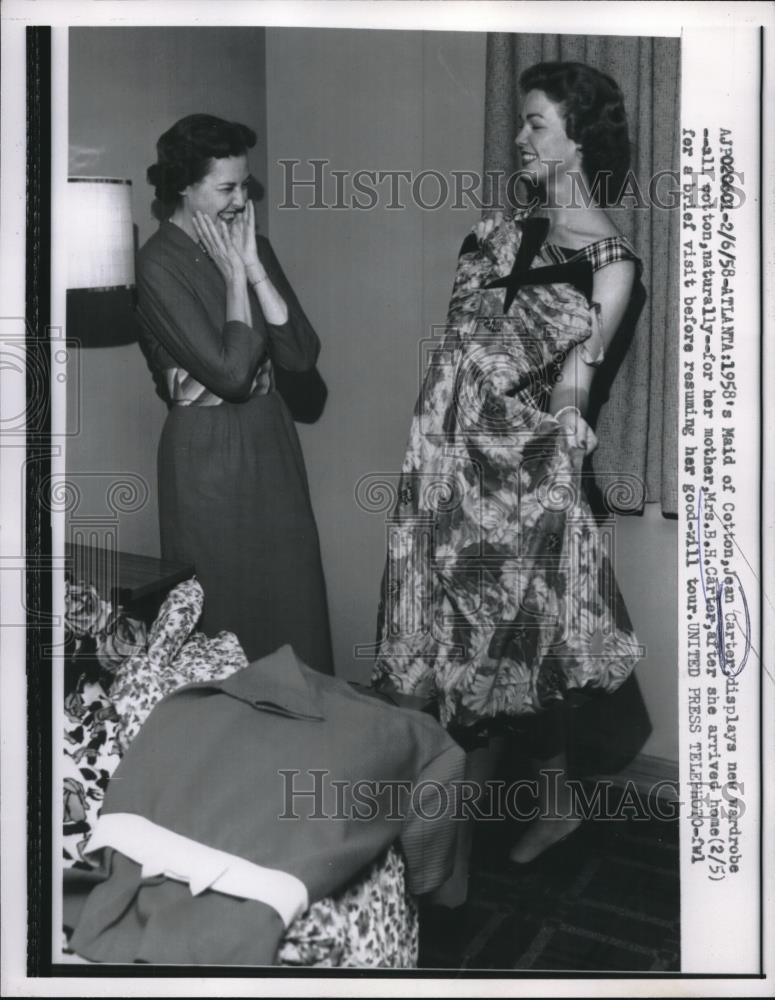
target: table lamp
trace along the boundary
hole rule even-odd
[[[67,306],[67,337],[79,342],[82,347],[110,346],[131,343],[137,339],[137,321],[135,316],[134,235],[131,211],[131,180],[103,177],[69,177],[68,182],[67,217],[68,260]]]

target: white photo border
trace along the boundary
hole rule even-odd
[[[159,3],[152,6],[132,0],[56,3],[7,0],[3,5],[2,60],[2,297],[5,328],[13,338],[23,331],[25,273],[25,105],[23,89],[26,27],[52,25],[52,74],[58,101],[67,91],[66,27],[70,25],[255,24],[484,31],[557,31],[558,9],[566,32],[595,34],[682,35],[683,121],[696,103],[699,114],[707,112],[706,78],[692,79],[693,46],[708,46],[699,33],[710,30],[729,47],[730,31],[748,35],[761,25],[762,80],[757,115],[737,116],[735,128],[761,128],[761,214],[752,214],[745,227],[760,256],[760,269],[750,283],[750,327],[762,333],[756,348],[758,408],[751,403],[750,418],[762,419],[762,444],[749,455],[751,496],[759,510],[759,528],[746,537],[746,552],[758,552],[760,607],[752,631],[760,656],[775,647],[772,576],[775,518],[772,442],[775,438],[775,407],[764,389],[774,383],[772,289],[775,266],[772,238],[775,163],[772,135],[761,109],[775,102],[775,83],[765,67],[773,64],[773,12],[769,4],[708,5],[701,3],[617,4],[617,21],[611,25],[612,5],[597,3],[281,3],[221,2],[216,9],[209,0]],[[74,969],[55,977],[26,976],[26,866],[18,861],[25,856],[27,803],[20,764],[27,753],[24,607],[25,579],[18,566],[25,529],[24,506],[18,485],[24,478],[24,437],[7,434],[8,421],[25,409],[24,380],[4,370],[2,399],[2,570],[2,698],[2,888],[3,892],[2,983],[6,995],[186,995],[291,995],[437,995],[438,985],[426,974],[381,979],[337,974],[335,978],[166,978],[157,972],[149,979],[89,975]],[[444,978],[442,990],[449,995],[517,995],[527,977],[536,996],[670,995],[676,987],[684,995],[770,995],[771,980],[704,976],[714,963],[706,941],[714,935],[721,952],[731,941],[710,924],[709,911],[697,925],[704,901],[682,902],[682,939],[691,950],[692,926],[699,931],[693,967],[679,976],[561,977],[545,979],[522,975],[464,979]],[[772,776],[772,751],[763,738],[758,747],[748,747],[746,757],[759,755],[760,858],[773,829],[773,804],[764,779]],[[772,958],[765,945],[772,937],[773,873],[766,865],[755,891],[761,904],[758,943],[764,975],[772,975]],[[758,669],[759,692],[748,707],[758,709],[762,733],[772,733],[775,720],[771,663],[757,661],[748,670]],[[61,199],[67,159],[67,115],[53,114],[52,119],[53,200]],[[64,315],[63,255],[52,257],[51,316]],[[51,420],[63,420],[65,394],[53,384]],[[692,877],[685,830],[682,826],[682,889]],[[57,212],[52,213],[52,246],[62,248]],[[682,732],[681,751],[682,784],[688,767],[688,742]],[[52,552],[63,543],[63,527],[53,520]],[[681,720],[687,718],[686,686],[681,678]],[[63,468],[64,449],[52,456],[52,468]],[[55,719],[61,710],[55,697],[51,709]],[[63,595],[54,591],[54,608]]]

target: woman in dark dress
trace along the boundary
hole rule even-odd
[[[509,854],[513,864],[529,864],[581,824],[566,776],[564,707],[584,691],[613,692],[625,681],[642,654],[615,581],[607,547],[584,496],[579,472],[597,440],[586,419],[593,378],[624,316],[641,268],[637,255],[604,210],[617,197],[629,167],[628,127],[621,92],[612,79],[579,63],[543,63],[526,70],[521,77],[522,113],[517,138],[523,177],[535,196],[533,206],[478,224],[461,248],[444,338],[428,370],[412,424],[388,554],[379,624],[380,647],[373,679],[378,687],[435,698],[442,723],[471,745],[499,733],[522,733],[540,776],[538,814]]]
[[[333,672],[326,598],[319,546],[301,448],[291,416],[275,386],[274,366],[301,373],[314,367],[320,345],[266,238],[256,235],[253,206],[247,194],[250,179],[247,154],[257,138],[248,127],[199,113],[178,121],[157,141],[157,162],[147,170],[158,200],[172,211],[139,252],[137,263],[138,311],[144,329],[143,348],[169,408],[157,455],[162,558],[192,562],[205,594],[202,629],[234,631],[251,661],[289,642],[305,662],[324,672]]]

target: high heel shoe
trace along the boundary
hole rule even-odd
[[[550,856],[555,854],[562,845],[567,845],[570,840],[576,836],[583,827],[583,823],[581,821],[577,826],[567,832],[541,850],[531,858],[525,861],[520,861],[507,856],[507,865],[513,871],[523,872],[538,867],[539,863],[543,862]]]

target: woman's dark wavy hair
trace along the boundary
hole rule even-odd
[[[567,136],[581,147],[582,166],[587,182],[595,192],[598,203],[604,206],[614,204],[619,200],[630,166],[630,147],[627,118],[622,93],[616,82],[609,76],[583,63],[553,61],[535,64],[520,75],[519,86],[523,94],[533,90],[540,90],[562,107]]]
[[[245,125],[229,122],[215,116],[204,114],[194,114],[181,119],[160,137],[157,143],[157,161],[147,169],[147,180],[155,189],[155,197],[165,205],[177,203],[183,190],[190,185],[199,182],[209,171],[212,160],[244,154],[256,144],[256,133]]]

